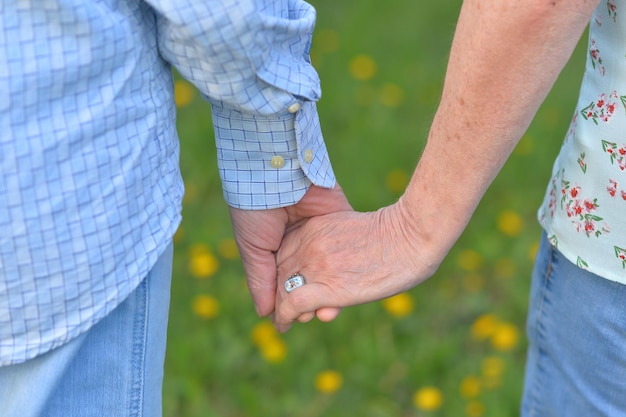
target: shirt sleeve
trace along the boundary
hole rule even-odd
[[[301,0],[194,0],[180,1],[150,0],[157,13],[160,54],[186,78],[196,86],[211,104],[218,154],[218,164],[226,201],[234,207],[246,209],[268,209],[296,204],[311,184],[329,188],[336,183],[324,143],[315,103],[321,96],[319,78],[309,59],[309,51],[315,19],[315,8]]]

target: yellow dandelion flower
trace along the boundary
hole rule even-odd
[[[401,318],[401,317],[405,317],[410,314],[413,310],[414,306],[414,301],[412,297],[407,293],[401,293],[383,300],[382,303],[384,308],[390,315]]]
[[[202,244],[196,244],[190,249],[189,267],[190,273],[195,277],[200,279],[212,276],[219,269],[219,261],[207,246]]]
[[[471,401],[466,405],[465,412],[468,417],[480,417],[484,415],[485,409],[484,405],[481,402],[477,401]]]
[[[483,260],[480,254],[475,251],[471,250],[463,250],[460,254],[458,258],[458,264],[460,268],[466,271],[470,272],[474,272],[478,270],[482,266]]]
[[[277,337],[267,341],[263,344],[259,346],[261,354],[266,361],[272,363],[277,363],[282,362],[285,358],[287,354],[287,347],[285,341]]]
[[[524,226],[522,217],[516,212],[512,210],[504,210],[498,217],[497,222],[497,226],[500,231],[507,236],[514,237],[518,235],[522,232]]]
[[[404,99],[404,92],[398,85],[391,83],[385,83],[381,88],[379,97],[382,104],[385,106],[392,108],[396,108],[400,106]]]
[[[474,293],[478,292],[484,288],[485,281],[482,275],[475,273],[471,273],[464,276],[462,280],[462,286],[467,292]]]
[[[174,97],[176,106],[180,108],[188,106],[192,101],[194,97],[194,90],[192,86],[186,81],[182,80],[176,80],[174,87]]]
[[[434,387],[423,387],[417,391],[414,395],[413,400],[415,407],[421,410],[426,411],[434,411],[438,409],[442,406],[443,402],[443,394],[438,388]]]
[[[338,372],[333,370],[326,370],[321,372],[316,376],[315,381],[315,386],[318,391],[325,394],[330,394],[334,393],[340,389],[343,383],[343,379],[342,375]]]
[[[334,52],[338,49],[339,41],[339,37],[336,31],[329,29],[321,29],[316,31],[315,38],[313,42],[313,47],[318,51],[322,53],[330,53]]]
[[[366,81],[371,79],[375,74],[377,70],[377,66],[375,61],[369,56],[364,54],[355,56],[350,62],[349,67],[350,74],[356,79],[362,81]]]
[[[481,373],[486,379],[493,378],[499,378],[504,371],[505,367],[505,363],[503,359],[497,356],[490,356],[482,360],[481,365]]]
[[[284,341],[280,338],[278,333],[272,324],[272,323],[266,320],[258,323],[253,327],[251,334],[251,339],[258,347],[263,358],[270,363],[278,363],[283,361],[287,354],[287,347]]]
[[[221,241],[218,245],[218,252],[224,259],[234,260],[239,258],[239,253],[238,248],[236,242],[233,238],[226,238]]]
[[[495,331],[491,336],[491,343],[494,348],[499,351],[509,351],[516,347],[518,343],[520,337],[520,333],[517,327],[510,323],[501,323],[496,327]]]
[[[216,317],[219,313],[220,308],[218,301],[214,297],[207,295],[198,295],[193,298],[192,304],[192,308],[195,314],[201,318],[208,319]]]
[[[251,339],[257,346],[261,346],[270,343],[279,336],[277,331],[273,325],[270,321],[265,320],[256,324],[253,328],[251,334]]]
[[[534,262],[535,259],[539,248],[539,241],[535,241],[530,247],[528,252],[529,260],[530,260]]]
[[[471,399],[476,397],[480,394],[481,390],[481,383],[480,379],[474,376],[468,376],[462,380],[459,389],[461,396],[466,399]]]
[[[502,258],[496,262],[494,267],[496,276],[503,278],[511,278],[515,274],[516,270],[516,265],[514,261],[510,258]]]
[[[496,330],[499,326],[500,322],[496,316],[492,314],[484,314],[477,318],[472,325],[470,331],[472,336],[477,340],[483,340],[490,337]]]
[[[409,180],[409,176],[405,170],[395,169],[390,172],[387,176],[386,181],[387,188],[392,192],[397,194],[401,194],[405,189],[408,184]]]

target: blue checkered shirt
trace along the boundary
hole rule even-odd
[[[82,333],[122,302],[146,275],[171,239],[180,221],[183,186],[178,166],[179,148],[175,125],[171,64],[211,102],[224,195],[229,204],[243,209],[268,209],[296,203],[312,183],[331,188],[335,181],[322,138],[314,102],[320,98],[319,80],[307,57],[316,11],[302,0],[7,0],[0,3],[0,215],[0,365],[20,363],[52,349]]]

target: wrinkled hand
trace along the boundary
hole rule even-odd
[[[279,277],[287,277],[296,270],[306,277],[306,284],[288,293],[279,287],[273,319],[276,329],[285,332],[295,320],[302,321],[301,317],[317,312],[317,317],[324,322],[335,318],[340,308],[381,299],[412,288],[432,275],[446,254],[436,248],[428,251],[429,243],[397,204],[377,211],[367,213],[343,212],[312,218],[286,236],[277,257]]]
[[[230,214],[235,237],[241,256],[249,289],[258,315],[267,316],[274,311],[277,288],[277,272],[276,255],[285,234],[294,227],[303,221],[311,217],[339,211],[352,210],[340,186],[338,185],[332,189],[328,189],[312,186],[301,200],[295,205],[283,208],[256,211],[238,209],[230,207]]]

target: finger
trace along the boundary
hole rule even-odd
[[[301,323],[305,323],[311,321],[314,317],[315,319],[316,313],[314,312],[309,312],[307,313],[301,314],[297,319],[297,321]]]
[[[312,282],[295,289],[288,293],[283,289],[278,289],[276,301],[276,307],[272,316],[272,320],[277,330],[284,332],[288,330],[293,322],[298,321],[298,319],[304,315],[314,315],[315,311],[323,307],[328,307],[329,294],[327,286],[319,283]]]
[[[261,317],[266,316],[273,312],[275,304],[275,297],[277,288],[276,279],[276,263],[274,254],[270,252],[252,254],[248,254],[243,262],[248,288],[255,306],[256,313]]]
[[[325,308],[321,308],[317,309],[315,314],[319,320],[325,322],[329,322],[335,320],[340,313],[341,312],[341,308],[326,307]]]
[[[247,283],[258,315],[265,316],[273,312],[276,292],[276,259],[274,253],[279,247],[284,231],[284,226],[287,220],[287,216],[284,210],[275,209],[254,211],[238,209],[229,206],[229,211],[246,276]]]

